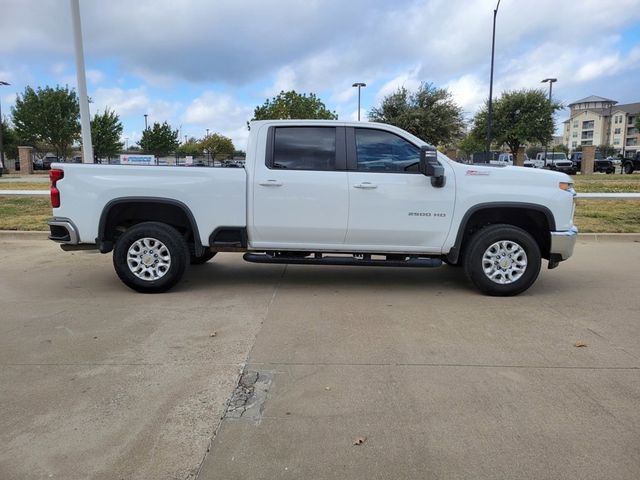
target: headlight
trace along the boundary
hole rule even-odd
[[[559,188],[566,191],[572,191],[573,189],[573,183],[571,182],[559,182]]]

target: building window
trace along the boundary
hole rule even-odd
[[[614,138],[613,143],[615,145],[619,145],[620,143],[620,139],[618,138]]]
[[[627,130],[626,135],[629,136],[633,136],[637,134],[638,133],[636,128],[634,127],[628,127]]]
[[[577,133],[575,130],[572,135],[573,138],[577,138]]]
[[[620,134],[621,132],[621,128],[615,128],[614,133],[615,134]]]
[[[579,128],[578,127],[579,122],[576,119],[573,123],[573,127],[575,128]]]
[[[635,121],[635,117],[633,116],[629,116],[628,119],[628,124],[629,124],[633,125]]]
[[[592,141],[590,140],[588,141],[584,141],[583,140],[582,145],[587,146],[588,146],[592,145]]]
[[[638,145],[637,140],[637,138],[628,138],[626,142],[626,146],[634,146]]]
[[[593,139],[593,131],[591,130],[587,131],[583,131],[582,134],[581,139],[584,140],[589,140]]]
[[[577,143],[576,141],[572,141],[572,148],[576,148],[577,147]]]
[[[594,122],[593,120],[591,121],[583,121],[582,124],[582,129],[585,130],[592,130],[594,127]]]

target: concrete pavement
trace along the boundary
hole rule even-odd
[[[640,477],[640,298],[637,294],[640,242],[604,237],[596,241],[580,241],[573,259],[541,277],[527,293],[514,298],[493,298],[477,295],[458,269],[446,267],[431,270],[254,265],[243,263],[237,254],[218,255],[212,263],[191,270],[177,289],[162,295],[139,295],[122,286],[112,270],[110,256],[65,252],[42,240],[0,238],[0,446],[0,478],[197,478],[201,479],[288,478],[427,478],[636,479]],[[246,361],[245,375],[238,386],[238,374]],[[367,437],[362,445],[353,446],[356,437]]]

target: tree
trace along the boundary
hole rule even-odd
[[[528,142],[537,142],[543,145],[551,141],[554,131],[553,112],[562,107],[559,103],[549,101],[544,91],[535,89],[529,90],[524,89],[519,91],[507,91],[502,93],[501,97],[493,102],[492,129],[493,141],[499,145],[506,144],[514,155],[520,146]],[[486,138],[488,102],[474,117],[474,126],[473,133],[478,138]]]
[[[539,146],[540,145],[535,145],[526,149],[526,153],[528,157],[532,159],[536,157],[538,153],[544,152],[544,148]]]
[[[201,155],[202,153],[201,141],[194,137],[190,137],[188,141],[180,145],[176,151],[176,154],[183,156],[194,156]]]
[[[449,145],[454,143],[463,135],[464,123],[462,108],[455,103],[448,89],[439,89],[428,83],[422,83],[416,92],[411,92],[404,87],[400,87],[397,91],[385,97],[380,106],[372,109],[369,114],[370,121],[387,123],[401,128],[434,145]]]
[[[327,109],[323,102],[313,93],[307,94],[298,94],[296,91],[292,90],[286,92],[282,91],[276,96],[271,99],[267,99],[263,105],[255,107],[253,120],[286,119],[323,119],[334,120],[338,119],[337,114]]]
[[[602,144],[597,147],[597,149],[604,157],[613,156],[616,152],[616,147],[615,149],[612,145],[606,144]]]
[[[231,139],[222,135],[215,133],[208,135],[200,142],[200,149],[211,155],[211,159],[215,160],[216,155],[224,154],[229,155],[233,155],[235,148]]]
[[[569,153],[569,149],[566,145],[562,144],[558,144],[550,148],[552,150],[558,152],[562,152],[568,155]]]
[[[473,135],[471,134],[466,134],[457,144],[458,149],[467,157],[476,152],[484,151],[484,143]]]
[[[18,137],[24,142],[35,146],[40,143],[55,150],[57,156],[63,158],[67,156],[70,146],[80,137],[79,104],[75,91],[66,86],[47,87],[34,89],[27,86],[23,94],[17,96],[16,103],[12,110],[13,121]]]
[[[17,159],[18,157],[17,147],[19,142],[16,131],[10,126],[6,120],[3,120],[1,124],[2,132],[2,141],[5,161],[7,159]]]
[[[165,156],[175,151],[179,144],[178,138],[179,134],[179,130],[173,130],[166,121],[161,124],[159,122],[155,122],[151,128],[145,129],[139,142],[140,147],[145,153],[149,153],[159,157]]]
[[[114,112],[106,109],[103,114],[96,114],[91,122],[91,132],[93,147],[94,161],[98,161],[103,158],[109,158],[117,155],[123,149],[123,143],[119,140],[122,134],[123,128],[118,115]]]

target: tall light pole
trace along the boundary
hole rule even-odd
[[[543,80],[542,79],[541,83],[549,83],[549,94],[548,98],[550,106],[551,108],[552,92],[552,86],[554,82],[557,82],[557,78],[547,78]],[[545,167],[547,163],[547,158],[548,142],[545,142]],[[553,115],[553,110],[551,114]]]
[[[361,95],[361,88],[366,87],[366,84],[362,82],[357,82],[352,85],[352,87],[357,87],[358,89],[358,121],[360,121],[360,115]]]
[[[74,37],[77,77],[81,122],[81,128],[83,148],[83,163],[94,163],[90,123],[90,115],[87,91],[85,67],[82,38],[80,10],[79,5],[79,0],[70,0]]]
[[[207,128],[206,131],[206,137],[210,136],[209,135],[209,128]]]
[[[490,90],[489,94],[488,115],[487,128],[486,151],[486,161],[489,162],[489,156],[491,140],[492,112],[492,100],[493,80],[494,64],[495,42],[495,37],[496,19],[499,6],[501,0],[499,0],[494,11],[493,20],[492,47],[491,57],[490,80]]]
[[[144,116],[145,126],[145,132],[148,129],[147,122],[148,113],[147,115],[145,112]]]
[[[1,102],[1,98],[0,101],[0,169],[4,168],[5,166],[4,160],[3,137],[2,119]],[[0,86],[7,86],[11,85],[9,83],[4,81],[0,81]],[[1,170],[0,172],[0,176],[2,174]]]

